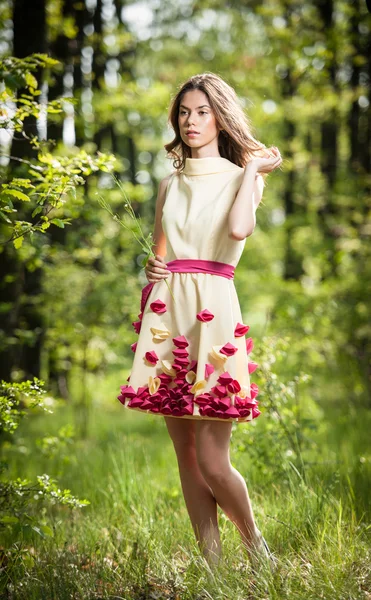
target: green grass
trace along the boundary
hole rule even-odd
[[[70,407],[59,408],[54,414],[35,417],[24,422],[17,434],[18,442],[9,452],[10,474],[31,477],[45,472],[58,478],[60,487],[68,487],[76,497],[90,499],[90,506],[75,510],[57,506],[44,510],[45,523],[52,524],[55,536],[43,539],[34,532],[12,530],[4,537],[2,545],[18,544],[19,548],[30,548],[33,562],[18,560],[9,570],[8,598],[21,599],[96,599],[103,598],[132,600],[157,599],[216,599],[241,600],[254,599],[351,600],[371,598],[370,549],[370,459],[368,441],[369,415],[325,421],[328,425],[316,433],[316,455],[312,453],[301,474],[290,462],[290,457],[273,472],[264,472],[263,465],[247,451],[237,450],[241,432],[234,429],[231,448],[231,460],[247,481],[258,524],[280,562],[274,575],[263,573],[254,579],[250,574],[238,532],[219,509],[223,560],[216,573],[211,573],[200,558],[182,497],[175,454],[162,417],[141,414],[114,406],[97,404],[92,408],[87,439],[75,441],[68,450],[51,459],[40,452],[30,440],[57,432],[62,425],[73,422],[73,413]],[[254,427],[254,435],[264,446],[268,417],[264,414],[253,424],[244,425],[243,437],[251,435],[248,427]],[[25,451],[26,447],[34,448],[29,456]]]

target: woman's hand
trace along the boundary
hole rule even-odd
[[[246,168],[254,168],[257,173],[269,173],[280,166],[283,160],[279,151],[277,147],[273,147],[265,150],[264,149],[265,157],[256,157],[249,161]]]
[[[148,259],[145,269],[146,277],[150,283],[159,281],[167,278],[171,271],[167,269],[167,264],[163,261],[163,257],[157,254],[156,253],[155,257],[151,256]]]

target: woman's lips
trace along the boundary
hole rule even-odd
[[[189,137],[195,137],[200,134],[195,132],[194,132],[190,132],[185,134]]]

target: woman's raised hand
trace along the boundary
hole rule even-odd
[[[163,259],[163,257],[157,254],[154,256],[156,257],[150,256],[147,262],[145,269],[146,277],[150,283],[159,281],[163,279],[166,279],[171,271],[167,269],[167,266]]]
[[[264,150],[265,154],[265,157],[257,157],[252,159],[247,165],[253,164],[255,168],[258,173],[268,173],[272,171],[280,166],[283,160],[279,151],[278,148],[273,146]]]

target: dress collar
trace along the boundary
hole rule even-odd
[[[204,175],[236,170],[242,170],[239,166],[225,158],[221,157],[190,158],[188,156],[185,160],[185,165],[182,172],[187,175]]]

